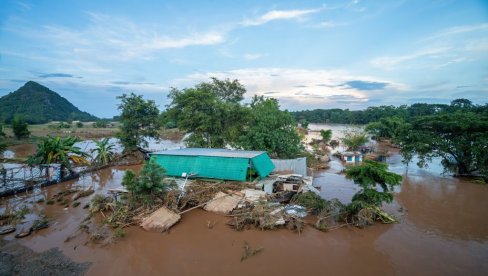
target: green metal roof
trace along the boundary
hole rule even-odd
[[[204,148],[184,148],[182,149],[170,150],[151,153],[151,155],[168,155],[191,156],[207,156],[220,157],[243,158],[252,158],[267,152],[263,151],[254,151],[234,150],[226,149]]]
[[[246,181],[248,170],[251,166],[256,170],[261,178],[265,177],[275,168],[266,152],[262,151],[246,151],[219,149],[200,149],[192,148],[188,149],[173,150],[154,153],[151,154],[151,159],[155,159],[156,162],[165,169],[167,175],[181,177],[183,173],[189,174],[193,174],[197,177],[202,178],[209,178],[240,181]]]

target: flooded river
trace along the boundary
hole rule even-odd
[[[465,180],[440,175],[441,170],[435,166],[422,170],[411,163],[407,171],[398,154],[394,152],[388,160],[392,171],[402,174],[404,179],[400,188],[396,191],[395,202],[384,207],[399,217],[401,223],[390,225],[379,224],[363,229],[348,227],[324,233],[308,226],[300,235],[288,230],[265,231],[253,230],[237,232],[224,225],[228,218],[201,210],[195,210],[183,215],[182,220],[166,234],[149,233],[136,226],[127,229],[126,236],[114,244],[103,246],[86,242],[86,238],[82,235],[65,243],[66,238],[74,234],[87,211],[81,208],[89,199],[83,199],[80,207],[75,208],[34,202],[41,197],[49,198],[57,192],[75,186],[93,186],[98,194],[112,187],[119,187],[125,169],[139,170],[139,166],[109,168],[82,178],[0,201],[2,208],[28,203],[35,212],[44,212],[55,221],[53,226],[20,240],[22,244],[39,252],[58,246],[65,255],[78,262],[91,262],[89,275],[262,275],[419,275],[488,275],[488,220],[488,186],[478,185]],[[337,159],[333,159],[329,170],[315,174],[314,184],[322,186],[321,195],[325,198],[337,198],[347,203],[358,189],[353,183],[337,173],[342,169],[342,165]],[[244,242],[248,242],[252,248],[262,247],[263,251],[241,262]],[[212,229],[207,228],[208,222],[217,222]],[[10,234],[4,239],[15,239]]]

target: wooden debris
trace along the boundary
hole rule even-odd
[[[175,224],[181,219],[181,216],[171,211],[165,207],[161,207],[161,208],[152,213],[149,217],[147,217],[142,221],[141,225],[146,231],[159,232],[163,232],[167,230]]]
[[[90,195],[94,193],[93,187],[90,186],[88,189],[79,191],[74,194],[72,198],[72,201],[76,201],[78,199],[82,197],[85,197]]]
[[[204,210],[224,214],[228,214],[234,210],[241,200],[243,198],[237,195],[229,195],[225,193],[221,192],[218,192],[215,196],[210,202],[205,205]]]

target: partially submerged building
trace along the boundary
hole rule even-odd
[[[265,151],[251,151],[220,149],[196,148],[183,148],[185,149],[170,150],[152,153],[149,158],[153,159],[166,170],[166,174],[170,176],[181,177],[191,176],[198,178],[205,178],[240,181],[251,181],[257,178],[264,178],[270,174],[275,167],[268,155]]]
[[[363,161],[363,156],[361,152],[355,151],[357,152],[348,151],[346,152],[341,153],[342,159],[346,164],[352,164],[359,163]]]

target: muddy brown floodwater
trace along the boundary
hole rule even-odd
[[[0,154],[0,157],[9,158],[26,158],[31,155],[32,155],[36,152],[37,146],[33,144],[21,144],[17,145],[9,146],[6,151],[2,154]]]
[[[364,229],[343,228],[329,232],[321,232],[309,226],[300,234],[285,230],[266,231],[252,230],[237,232],[226,226],[226,217],[198,210],[184,214],[182,220],[167,233],[162,234],[145,232],[140,227],[132,227],[126,230],[126,236],[114,244],[104,246],[90,243],[81,235],[68,242],[64,242],[66,238],[76,232],[79,224],[87,212],[80,207],[64,209],[58,205],[35,203],[40,198],[50,198],[58,191],[76,186],[94,186],[97,193],[104,193],[107,188],[119,186],[124,172],[128,168],[138,171],[139,167],[119,167],[106,169],[80,179],[2,200],[0,208],[10,208],[15,205],[29,204],[36,213],[45,212],[53,221],[53,226],[18,241],[38,253],[57,247],[67,256],[78,263],[91,262],[88,275],[269,275],[325,275],[488,275],[488,220],[488,186],[478,185],[465,180],[441,176],[435,169],[423,170],[411,164],[407,172],[398,155],[394,154],[389,160],[391,170],[404,175],[404,180],[400,188],[396,190],[395,202],[384,207],[400,217],[400,223],[391,225],[378,224]],[[336,173],[342,169],[342,164],[334,158],[329,170],[316,174],[315,185],[322,185],[322,196],[326,198],[337,198],[347,203],[358,189],[354,184]],[[244,242],[248,242],[252,248],[264,248],[261,252],[241,262]],[[212,229],[207,228],[208,221],[217,223]],[[4,238],[10,240],[14,239],[11,234]],[[90,199],[84,198],[81,207]]]

